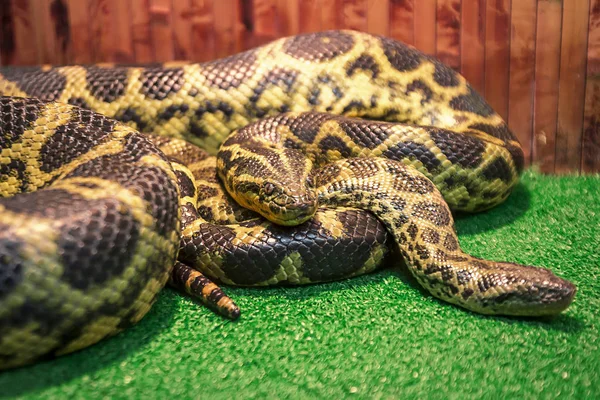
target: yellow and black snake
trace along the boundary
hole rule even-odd
[[[351,31],[331,31],[284,38],[253,50],[208,63],[152,67],[90,66],[0,68],[0,104],[0,248],[0,370],[81,349],[142,319],[166,281],[197,296],[224,315],[237,319],[240,310],[210,279],[236,285],[302,284],[340,279],[373,271],[391,257],[388,245],[394,241],[418,282],[435,296],[479,313],[534,316],[558,314],[571,303],[576,287],[545,269],[477,259],[460,251],[450,210],[481,211],[506,200],[524,165],[523,151],[505,123],[460,75],[433,58],[392,39]]]

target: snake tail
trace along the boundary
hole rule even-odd
[[[241,314],[239,307],[214,283],[200,272],[180,262],[176,262],[169,283],[174,287],[198,299],[208,307],[220,315],[235,321]]]

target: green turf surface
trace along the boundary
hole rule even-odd
[[[147,317],[132,329],[78,353],[30,367],[0,373],[0,396],[34,398],[213,398],[404,398],[417,396],[423,398],[597,398],[600,393],[600,177],[547,177],[528,172],[507,203],[484,214],[458,217],[457,227],[463,248],[478,256],[551,267],[557,274],[574,282],[579,287],[575,302],[566,313],[551,321],[482,317],[438,301],[421,291],[400,267],[343,282],[296,288],[270,289],[227,288],[244,312],[237,324],[225,321],[166,288]]]

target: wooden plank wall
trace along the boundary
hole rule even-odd
[[[138,63],[159,62],[179,59],[203,61],[225,56],[264,43],[281,36],[328,29],[349,28],[385,35],[407,42],[439,58],[465,75],[473,85],[507,121],[520,140],[529,161],[547,173],[585,173],[600,172],[600,0],[0,0],[0,65],[61,64],[107,62]]]

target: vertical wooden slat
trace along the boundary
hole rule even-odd
[[[15,36],[11,1],[0,2],[0,65],[9,65],[15,63]]]
[[[7,40],[7,45],[14,46],[13,50],[15,55],[14,64],[65,64],[70,60],[69,25],[69,17],[67,3],[63,0],[38,0],[34,1],[20,0],[5,0],[3,7],[10,13],[10,24],[13,28],[11,33],[10,44]],[[3,25],[2,29],[9,28]]]
[[[288,36],[296,34],[300,32],[299,24],[300,0],[277,0],[277,8],[278,36]]]
[[[150,17],[149,0],[130,0],[132,33],[132,44],[135,60],[137,63],[149,63],[155,60],[152,40],[152,36],[150,22]]]
[[[248,39],[251,26],[248,23],[248,17],[253,15],[248,12],[252,10],[252,6],[247,3],[251,3],[244,0],[233,0],[234,7],[232,9],[232,20],[234,36],[233,41],[233,53],[238,53],[248,49],[246,43]]]
[[[131,13],[130,4],[128,1],[120,0],[114,0],[112,4],[112,16],[114,23],[114,27],[111,33],[113,48],[112,61],[120,63],[129,63],[133,62],[135,58],[133,50],[133,45],[131,27]]]
[[[99,62],[107,62],[114,61],[112,38],[111,32],[115,21],[111,17],[111,4],[110,0],[90,0],[89,18],[88,22],[90,26],[92,40],[90,42],[90,46],[93,57],[92,61],[96,63]]]
[[[486,23],[485,72],[485,97],[492,107],[506,120],[508,119],[508,99],[510,56],[510,6],[511,0],[487,0],[486,5]]]
[[[88,23],[92,40],[90,40],[90,51],[93,63],[106,61],[107,57],[103,44],[106,40],[106,36],[103,29],[106,24],[102,15],[103,13],[102,9],[105,2],[101,0],[90,0],[88,17],[89,17]]]
[[[152,35],[155,60],[154,61],[160,62],[173,60],[174,56],[174,49],[172,23],[172,4],[171,0],[150,0],[149,6],[150,8],[150,27]]]
[[[255,45],[260,45],[272,40],[278,36],[277,23],[276,25],[277,11],[276,7],[277,3],[277,0],[253,0],[253,8]]]
[[[343,14],[339,12],[343,4],[342,3],[343,0],[321,0],[321,21],[322,29],[325,30],[338,29],[344,27],[344,21]]]
[[[352,29],[361,31],[365,31],[367,28],[367,0],[342,0],[343,19],[344,23],[344,28],[348,29]]]
[[[517,136],[522,146],[527,164],[531,161],[531,146],[533,135],[532,131],[535,69],[535,50],[536,0],[520,0],[512,2],[511,17],[510,73],[509,92],[509,126]]]
[[[463,0],[461,8],[461,33],[460,38],[461,44],[460,48],[461,64],[460,71],[470,83],[476,91],[483,95],[485,90],[485,20],[486,0]]]
[[[117,62],[122,63],[135,61],[132,39],[130,9],[130,2],[121,0],[91,0],[88,24],[91,26],[92,36],[91,44],[95,49],[93,62]]]
[[[234,6],[232,9],[233,36],[233,53],[238,53],[242,51],[248,49],[244,45],[244,39],[247,34],[247,30],[244,19],[245,17],[246,7],[244,6],[245,0],[233,0]]]
[[[299,4],[299,28],[301,32],[316,32],[321,30],[321,5],[320,7],[321,0],[302,0]]]
[[[461,0],[438,0],[437,5],[437,19],[436,42],[436,56],[443,62],[457,70],[460,68],[460,24]]]
[[[374,34],[389,36],[390,18],[390,7],[389,0],[368,0],[367,5],[367,31]]]
[[[192,7],[191,0],[179,0],[173,2],[172,14],[173,32],[173,36],[174,58],[177,60],[191,60],[193,51],[192,44],[193,40],[192,33],[192,21],[197,10]],[[201,38],[194,38],[198,41],[201,41]]]
[[[35,39],[36,35],[31,32],[36,29],[30,9],[32,5],[31,1],[25,0],[13,0],[10,4],[10,11],[12,15],[14,49],[12,59],[2,61],[6,64],[8,63],[18,65],[29,65],[36,64],[38,59],[37,52],[37,48]]]
[[[68,0],[68,4],[70,36],[71,57],[70,62],[74,64],[90,64],[93,59],[93,55],[91,48],[90,28],[89,23],[90,19],[89,12],[90,5],[88,0]]]
[[[36,0],[30,9],[34,27],[33,32],[36,48],[37,46],[37,64],[53,64],[54,35],[51,28],[48,24],[50,10],[49,7],[49,2],[46,0]]]
[[[213,8],[213,1],[205,0],[191,0],[191,40],[192,44],[191,49],[192,53],[190,59],[194,61],[205,61],[215,59],[215,51],[214,24],[215,22]]]
[[[540,171],[547,173],[553,173],[554,169],[558,100],[558,81],[559,77],[562,9],[562,3],[552,0],[538,0],[536,36],[535,77],[534,123],[533,132],[534,136],[533,149],[533,163],[539,165]]]
[[[69,63],[71,60],[70,31],[69,26],[70,23],[67,0],[52,0],[49,4],[49,12],[46,23],[48,27],[52,30],[54,49],[53,63],[63,65]]]
[[[231,11],[239,4],[234,0],[216,0],[213,4],[215,37],[215,54],[218,59],[235,53],[237,49],[236,42],[236,14]]]
[[[413,0],[390,0],[390,30],[389,35],[393,38],[404,42],[411,45],[414,45],[414,9]]]
[[[589,17],[589,0],[571,0],[563,2],[563,12],[559,87],[558,110],[558,123],[556,139],[555,173],[579,172],[581,163],[581,134],[583,127],[583,118],[585,94],[585,86],[587,47],[587,33]]]
[[[582,149],[582,172],[587,173],[596,173],[600,172],[600,0],[592,0],[590,6],[590,16],[588,40],[587,63],[586,97]]]
[[[437,0],[419,0],[414,2],[414,42],[416,47],[427,54],[435,55],[436,51],[436,26]]]

